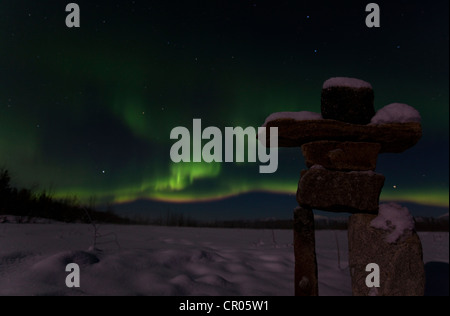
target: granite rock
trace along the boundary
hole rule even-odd
[[[395,243],[390,243],[385,240],[388,232],[371,227],[371,222],[375,219],[376,215],[362,214],[355,214],[350,217],[348,230],[349,250],[349,264],[352,281],[352,287],[353,295],[358,296],[423,296],[425,288],[425,272],[424,268],[422,247],[420,239],[415,230],[405,238]],[[370,263],[375,263],[379,266],[380,274],[380,287],[376,288],[368,288],[366,285],[366,278],[370,272],[366,272],[366,266]]]
[[[312,210],[299,207],[294,210],[294,244],[295,266],[295,296],[318,296],[318,272],[315,247],[314,216]]]
[[[301,148],[308,168],[314,165],[321,165],[327,169],[333,170],[352,171],[350,170],[358,171],[375,170],[378,154],[381,148],[381,145],[377,143],[355,142],[320,141],[303,144]]]
[[[331,86],[322,90],[321,101],[321,111],[323,119],[331,119],[356,124],[368,124],[373,116],[375,115],[374,102],[374,93],[371,88],[363,87],[359,88],[342,86]]]
[[[335,171],[331,171],[321,167],[316,167],[303,172],[298,186],[297,197],[297,201],[301,207],[334,212],[345,212],[356,213],[360,212],[369,213],[374,213],[378,212],[379,198],[385,179],[383,175],[375,173],[371,171],[355,171],[349,172]]]
[[[406,123],[392,123],[376,125],[375,124],[363,125],[351,124],[334,120],[310,120],[298,121],[291,119],[279,119],[267,122],[266,127],[278,127],[278,147],[299,147],[306,143],[326,140],[330,141],[351,142],[362,142],[379,143],[381,146],[380,153],[400,153],[414,146],[420,139],[422,135],[422,129],[421,124],[416,122]],[[267,143],[270,146],[270,140],[268,136]]]

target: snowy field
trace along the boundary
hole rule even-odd
[[[293,282],[294,260],[292,242],[292,232],[287,230],[214,229],[204,228],[179,228],[144,226],[121,226],[107,225],[100,227],[99,233],[108,235],[98,239],[100,251],[88,251],[93,241],[93,226],[79,224],[0,224],[0,295],[216,295],[293,295]],[[317,231],[316,236],[320,284],[320,295],[351,295],[346,231]],[[449,233],[419,233],[423,245],[425,262],[449,262]],[[65,286],[66,265],[72,262],[79,263],[81,271],[81,288],[71,290]],[[340,250],[340,264],[338,258],[337,243]]]

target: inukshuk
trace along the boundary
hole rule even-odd
[[[422,133],[419,113],[410,106],[403,104],[391,104],[375,113],[374,106],[374,93],[371,85],[361,80],[350,78],[331,78],[324,83],[321,102],[321,114],[309,112],[287,112],[275,113],[268,117],[264,126],[278,128],[278,147],[301,147],[308,170],[302,171],[298,186],[297,199],[299,206],[294,212],[295,291],[295,295],[302,296],[318,295],[318,280],[315,247],[314,218],[313,209],[335,212],[346,212],[353,213],[349,221],[349,263],[352,280],[353,295],[423,295],[424,279],[421,244],[414,230],[409,236],[396,243],[387,244],[383,239],[386,233],[371,227],[371,222],[376,218],[379,208],[379,197],[386,177],[374,172],[379,153],[400,153],[415,145],[421,137]],[[365,269],[368,263],[376,263],[380,265],[382,286],[374,291],[366,286],[365,279],[368,273]],[[405,278],[413,281],[404,286],[400,284]],[[265,141],[270,147],[270,137]]]

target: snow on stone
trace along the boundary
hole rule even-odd
[[[394,243],[401,239],[401,237],[407,236],[409,234],[413,231],[415,227],[414,220],[412,216],[407,208],[395,203],[388,203],[379,205],[379,213],[377,217],[371,222],[371,227],[383,230],[390,232],[389,233],[386,238],[386,242],[390,243]]]
[[[302,111],[298,112],[277,112],[272,114],[267,117],[263,126],[264,128],[271,121],[272,121],[280,119],[292,119],[297,121],[312,120],[319,120],[323,119],[321,114],[319,113],[312,112],[308,111]]]
[[[372,89],[372,88],[371,84],[365,81],[358,79],[354,78],[342,77],[333,77],[335,78],[331,78],[324,82],[323,87],[323,89],[327,89],[333,87],[346,87],[358,89],[361,88],[367,88]]]
[[[393,103],[386,106],[379,110],[371,120],[371,124],[379,124],[396,123],[421,122],[421,118],[420,114],[417,110],[410,106],[406,104],[398,103]]]

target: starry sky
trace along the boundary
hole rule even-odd
[[[1,0],[0,6],[0,166],[10,169],[15,185],[50,191],[56,197],[77,196],[84,202],[94,197],[99,204],[119,204],[141,201],[187,205],[204,201],[226,201],[227,208],[238,208],[235,197],[258,192],[252,207],[242,211],[256,215],[258,211],[279,195],[294,197],[300,172],[305,165],[299,148],[280,149],[278,172],[271,174],[258,174],[259,163],[173,163],[170,159],[170,131],[178,125],[192,129],[192,119],[200,118],[204,127],[260,126],[269,114],[280,111],[320,111],[321,87],[326,79],[337,76],[356,77],[370,82],[374,88],[376,110],[392,102],[407,103],[421,112],[424,136],[418,145],[402,154],[384,154],[379,157],[377,171],[387,176],[381,199],[449,208],[449,164],[449,70],[448,1],[377,1],[381,10],[381,28],[366,28],[366,1],[186,1],[75,1],[81,8],[81,27],[68,29],[65,24],[67,1]]]

